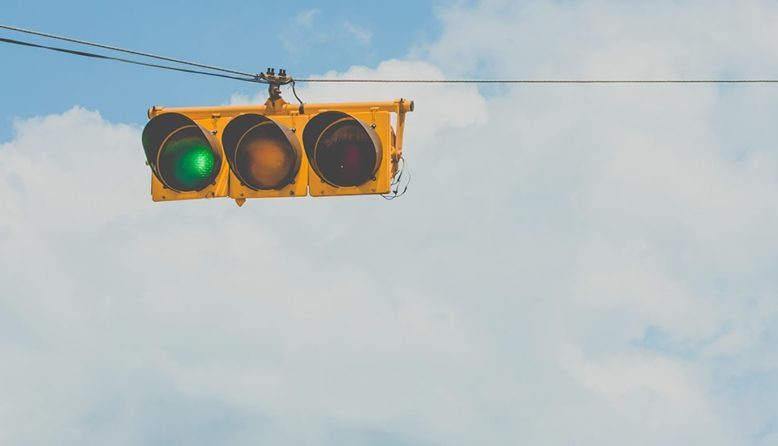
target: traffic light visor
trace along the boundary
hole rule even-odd
[[[169,188],[181,192],[200,191],[214,182],[221,166],[221,156],[217,142],[209,132],[187,117],[173,113],[158,115],[148,123],[143,132],[143,143],[149,165],[162,183]]]
[[[339,112],[324,112],[311,119],[304,131],[303,138],[306,154],[315,172],[326,182],[333,186],[340,187],[359,186],[373,179],[380,164],[382,156],[382,148],[380,140],[374,130],[365,123],[345,113]]]
[[[222,141],[230,165],[233,171],[243,184],[255,190],[278,190],[293,182],[300,168],[302,156],[300,145],[292,130],[264,116],[255,114],[244,114],[233,119],[224,130]]]

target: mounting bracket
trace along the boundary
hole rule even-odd
[[[278,75],[274,68],[268,68],[265,73],[261,73],[256,77],[268,83],[268,99],[265,104],[267,109],[272,112],[277,110],[281,110],[286,103],[281,96],[280,86],[289,84],[293,82],[293,78],[287,74],[286,70],[281,68],[278,69]]]

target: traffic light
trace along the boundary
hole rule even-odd
[[[307,187],[308,165],[296,133],[296,126],[304,123],[303,118],[282,115],[269,117],[255,113],[241,114],[229,121],[222,134],[223,147],[232,173],[229,183],[229,195],[235,199],[293,196],[305,196]]]
[[[216,128],[206,128],[207,122],[202,120],[198,122],[181,113],[170,112],[153,117],[145,127],[142,136],[142,141],[148,164],[152,171],[152,201],[168,201],[201,198],[223,197],[227,195],[228,187],[228,170],[220,143],[215,136]]]
[[[392,139],[389,112],[383,111],[370,111],[347,113],[339,111],[325,111],[312,117],[304,129],[303,138],[306,154],[310,164],[309,192],[313,196],[389,193],[392,173],[392,160],[399,160],[399,155],[396,145]]]
[[[401,99],[393,102],[309,104],[297,106],[272,97],[264,105],[175,108],[154,107],[148,111],[150,119],[143,132],[143,144],[148,164],[152,171],[152,200],[167,201],[197,198],[232,197],[240,206],[249,198],[385,194],[389,192],[402,155],[402,141],[405,113],[413,111],[413,102]],[[391,121],[392,112],[396,114],[396,133]]]

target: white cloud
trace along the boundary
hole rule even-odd
[[[15,140],[0,146],[0,364],[0,444],[150,443],[471,444],[768,444],[775,437],[776,293],[778,162],[773,121],[778,97],[768,86],[522,86],[479,90],[471,85],[299,85],[306,102],[414,98],[417,110],[408,116],[405,150],[414,178],[406,197],[388,204],[379,198],[256,200],[239,209],[227,200],[151,204],[138,128],[112,124],[83,109],[17,123]],[[717,2],[657,2],[647,5],[601,2],[484,2],[472,6],[452,5],[442,10],[443,36],[411,58],[321,75],[325,77],[589,77],[762,75],[775,63],[755,56],[766,53],[778,8],[770,2],[746,1],[735,10]],[[264,102],[264,91],[255,97],[232,100]]]
[[[316,19],[323,14],[319,8],[312,8],[298,13],[293,20],[293,26],[278,36],[280,43],[285,48],[287,56],[302,60],[305,56],[317,51],[325,51],[330,53],[334,50],[341,52],[349,48],[356,49],[363,51],[365,46],[371,43],[373,34],[371,30],[359,25],[348,19],[333,20],[325,15],[320,21]]]
[[[317,8],[313,8],[311,9],[305,10],[299,13],[295,18],[295,22],[298,26],[302,26],[306,28],[311,28],[313,24],[314,19],[321,11]]]
[[[372,38],[372,32],[368,29],[359,26],[354,24],[350,21],[346,20],[343,24],[344,29],[354,38],[363,45],[368,45]]]
[[[294,25],[277,37],[280,43],[284,48],[289,56],[297,58],[302,58],[310,49],[312,45],[326,43],[330,38],[330,32],[320,30],[319,27],[314,27],[315,18],[320,15],[321,11],[318,7],[301,11],[294,17]],[[301,27],[305,32],[300,32]]]

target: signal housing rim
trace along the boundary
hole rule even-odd
[[[243,185],[255,191],[279,190],[293,183],[299,172],[302,162],[303,151],[297,138],[292,130],[281,124],[265,116],[252,113],[238,115],[227,124],[222,135],[222,142],[231,171],[236,175]],[[271,187],[260,187],[245,179],[238,168],[237,153],[244,138],[253,130],[262,126],[270,126],[271,131],[275,131],[280,140],[288,143],[293,161],[291,167],[284,178]]]
[[[218,176],[221,169],[222,157],[219,142],[212,133],[187,116],[179,113],[171,112],[158,115],[151,119],[144,128],[142,135],[142,142],[148,163],[153,173],[165,187],[179,193],[198,192],[205,190]],[[209,183],[198,189],[185,190],[172,186],[160,170],[159,166],[162,149],[171,137],[177,133],[188,128],[196,128],[207,143],[214,156],[214,167],[209,179]]]
[[[331,186],[336,187],[358,187],[372,180],[381,165],[383,154],[383,147],[380,138],[373,128],[361,120],[347,113],[336,111],[325,111],[313,117],[306,126],[303,133],[303,144],[310,164],[316,174],[325,182]],[[320,169],[318,157],[318,147],[324,135],[336,125],[344,122],[353,122],[367,135],[371,143],[375,153],[375,159],[374,164],[370,170],[370,174],[360,184],[338,184],[331,179],[326,177]]]

